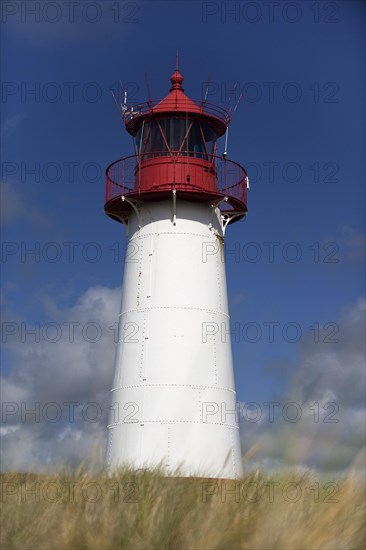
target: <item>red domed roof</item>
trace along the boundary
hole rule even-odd
[[[197,113],[202,114],[204,110],[200,107],[184,93],[182,86],[183,77],[177,67],[170,79],[172,86],[168,95],[155,106],[152,110],[153,113],[175,111]]]
[[[176,68],[170,79],[171,83],[171,87],[168,95],[157,103],[150,100],[145,104],[141,104],[131,107],[124,112],[123,115],[127,131],[134,137],[138,130],[147,119],[151,119],[156,114],[160,116],[163,114],[169,116],[170,113],[173,116],[179,113],[179,116],[186,116],[191,114],[207,121],[213,126],[218,137],[224,134],[230,121],[230,115],[225,109],[209,104],[204,100],[199,103],[192,100],[185,94],[182,87],[183,77],[179,70],[177,62]]]

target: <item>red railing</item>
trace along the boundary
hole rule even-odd
[[[166,163],[168,154],[164,152],[150,154],[148,159],[162,157],[166,161],[155,165],[155,170],[158,170],[158,180],[163,183],[150,189],[145,188],[143,192],[168,190],[175,189],[192,193],[208,193],[205,179],[211,177],[216,178],[216,189],[213,193],[224,196],[246,205],[247,182],[248,182],[246,171],[242,166],[233,161],[225,160],[221,157],[215,156],[210,156],[211,163],[207,160],[203,163],[210,167],[209,171],[202,168],[200,183],[194,182],[181,181],[182,165],[202,161],[202,157],[197,157],[197,153],[188,153],[177,155],[171,155]],[[134,155],[120,159],[109,165],[106,171],[106,203],[112,199],[120,196],[139,193],[139,175],[144,168],[144,163],[147,159],[145,154],[143,162],[138,163],[138,156]]]
[[[219,106],[202,101],[193,100],[189,100],[190,105],[192,102],[196,104],[196,107],[200,109],[201,114],[217,118],[218,119],[227,126],[230,121],[230,115],[227,110]],[[155,107],[161,103],[161,100],[157,101],[144,102],[130,107],[123,113],[125,123],[128,124],[136,117],[142,115],[149,115]],[[164,99],[164,109],[170,112],[176,111],[176,100]],[[194,113],[188,113],[193,115]]]

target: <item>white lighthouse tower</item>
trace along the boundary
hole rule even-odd
[[[119,318],[119,339],[116,356],[106,464],[112,469],[125,465],[135,468],[162,467],[168,475],[194,476],[235,479],[242,474],[239,431],[236,414],[236,399],[232,360],[224,256],[224,236],[227,225],[245,216],[247,180],[245,169],[238,164],[216,155],[216,140],[226,132],[230,119],[228,111],[204,102],[194,102],[185,95],[182,86],[183,79],[177,66],[171,78],[170,93],[162,100],[132,107],[121,106],[126,129],[134,138],[136,155],[118,160],[107,168],[106,215],[126,225],[128,243],[124,274],[121,310]]]

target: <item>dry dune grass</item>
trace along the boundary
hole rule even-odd
[[[212,480],[163,477],[159,471],[141,471],[121,470],[110,477],[92,474],[81,467],[75,471],[63,472],[57,476],[11,473],[1,474],[2,496],[2,523],[1,549],[121,549],[125,550],[164,549],[188,550],[211,549],[231,550],[238,549],[348,549],[356,550],[364,548],[364,492],[359,481],[351,475],[338,481],[316,479],[308,475],[264,476],[258,472],[248,475],[237,481]]]

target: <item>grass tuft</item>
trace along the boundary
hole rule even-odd
[[[1,548],[6,549],[100,549],[143,550],[153,549],[196,550],[275,549],[288,550],[325,549],[334,550],[339,549],[360,550],[366,547],[364,526],[365,507],[363,486],[352,475],[340,480],[317,479],[307,474],[266,475],[258,471],[235,481],[192,478],[165,478],[160,471],[137,471],[122,469],[110,476],[88,472],[87,468],[81,466],[73,470],[65,468],[59,475],[24,474],[8,472],[0,475],[2,496],[1,513]]]

